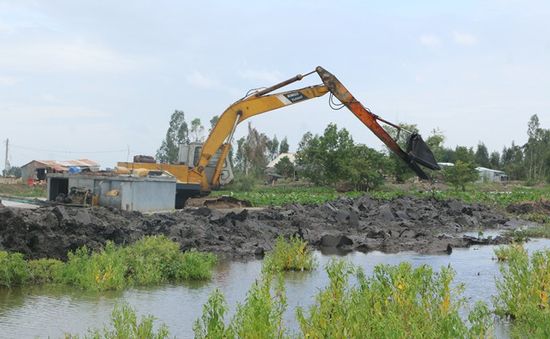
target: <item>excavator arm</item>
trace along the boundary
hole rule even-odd
[[[279,93],[271,94],[266,93],[287,85],[289,80],[301,78],[303,76],[299,75],[294,78],[290,79],[285,82],[261,91],[252,94],[234,103],[221,114],[218,121],[205,142],[204,142],[200,158],[196,167],[191,171],[190,176],[201,181],[201,191],[210,191],[211,187],[219,187],[220,175],[231,146],[231,140],[236,127],[238,124],[251,117],[300,102],[322,96],[328,92],[326,85],[317,85]],[[209,183],[204,171],[210,160],[221,147],[221,154],[215,168],[212,183]]]
[[[334,75],[319,66],[312,72],[303,75],[299,75],[270,87],[253,93],[234,103],[221,114],[218,121],[205,142],[197,166],[190,171],[189,176],[190,181],[200,182],[202,192],[207,192],[219,186],[220,175],[231,146],[231,142],[236,126],[243,121],[253,116],[311,99],[322,96],[329,92],[333,95],[344,105],[384,143],[389,149],[407,163],[410,168],[422,179],[429,179],[428,175],[419,167],[418,163],[435,170],[440,169],[430,150],[418,134],[410,135],[406,152],[399,145],[384,129],[379,123],[379,121],[399,129],[399,127],[387,121],[372,113],[357,100]],[[324,84],[283,92],[270,94],[271,92],[300,80],[313,73],[317,73]],[[204,172],[206,167],[216,152],[221,149],[221,153],[210,184]]]

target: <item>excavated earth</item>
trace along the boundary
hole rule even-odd
[[[482,239],[464,235],[465,232],[476,232],[491,229],[509,229],[518,226],[518,220],[509,218],[505,213],[480,204],[467,204],[454,200],[442,201],[412,197],[397,198],[391,201],[383,201],[364,196],[356,199],[345,198],[319,205],[289,205],[282,207],[233,211],[204,208],[186,209],[168,213],[143,214],[136,212],[127,212],[105,208],[85,208],[58,206],[27,209],[0,207],[0,250],[21,252],[30,258],[65,258],[68,252],[84,245],[97,250],[110,240],[118,244],[131,243],[146,235],[162,234],[179,243],[183,250],[194,248],[203,251],[210,251],[232,258],[244,258],[262,254],[271,248],[277,236],[299,235],[316,248],[327,249],[395,252],[409,250],[425,253],[450,253],[454,247],[466,247],[478,243],[503,243],[508,240],[501,237]]]

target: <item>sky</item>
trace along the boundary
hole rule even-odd
[[[300,73],[306,73],[321,65],[335,75],[366,106],[389,121],[416,124],[426,138],[434,128],[444,132],[446,146],[486,144],[490,151],[526,142],[527,123],[531,115],[538,114],[542,127],[550,127],[550,2],[501,0],[459,1],[328,1],[321,0],[235,1],[55,1],[0,1],[0,140],[10,139],[9,160],[12,165],[22,165],[34,159],[63,160],[81,158],[96,160],[106,168],[137,154],[154,155],[166,132],[173,110],[184,110],[187,121],[199,117],[206,127],[211,117],[221,113],[250,89],[271,85]],[[382,150],[382,143],[347,110],[332,111],[325,96],[252,118],[251,125],[270,136],[287,137],[293,151],[305,132],[320,133],[332,122],[349,130],[355,141]],[[296,85],[300,87],[321,83],[315,73]],[[237,127],[236,138],[246,134],[246,123]]]

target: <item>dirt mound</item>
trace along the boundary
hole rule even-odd
[[[542,201],[530,202],[526,202],[510,204],[506,209],[508,212],[518,214],[539,213],[546,214],[550,214],[550,201],[546,200],[540,200]]]
[[[511,224],[505,215],[479,204],[464,204],[456,200],[442,201],[412,197],[398,198],[388,202],[364,196],[356,199],[345,198],[319,205],[291,205],[260,210],[222,211],[204,207],[150,215],[103,208],[47,207],[31,210],[0,207],[0,249],[21,252],[32,258],[43,257],[65,258],[66,252],[85,245],[93,249],[101,248],[108,239],[118,244],[132,243],[144,235],[163,234],[180,244],[183,250],[194,248],[205,251],[211,251],[234,257],[246,257],[269,250],[277,236],[299,235],[314,246],[364,251],[379,250],[389,252],[412,250],[420,252],[449,252],[452,248],[469,246],[472,242],[471,238],[462,236],[464,232],[490,228],[502,228]]]

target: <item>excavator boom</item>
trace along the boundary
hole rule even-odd
[[[415,160],[418,160],[409,153],[406,153],[398,144],[384,129],[378,122],[378,120],[387,122],[371,112],[360,103],[335,76],[320,66],[317,66],[316,71],[329,91],[343,104],[381,140],[389,149],[407,163],[410,168],[422,179],[428,180],[429,177],[418,165]],[[440,169],[430,151],[422,163],[433,169]],[[396,125],[390,124],[391,125],[398,128]],[[428,158],[431,154],[431,159]]]

